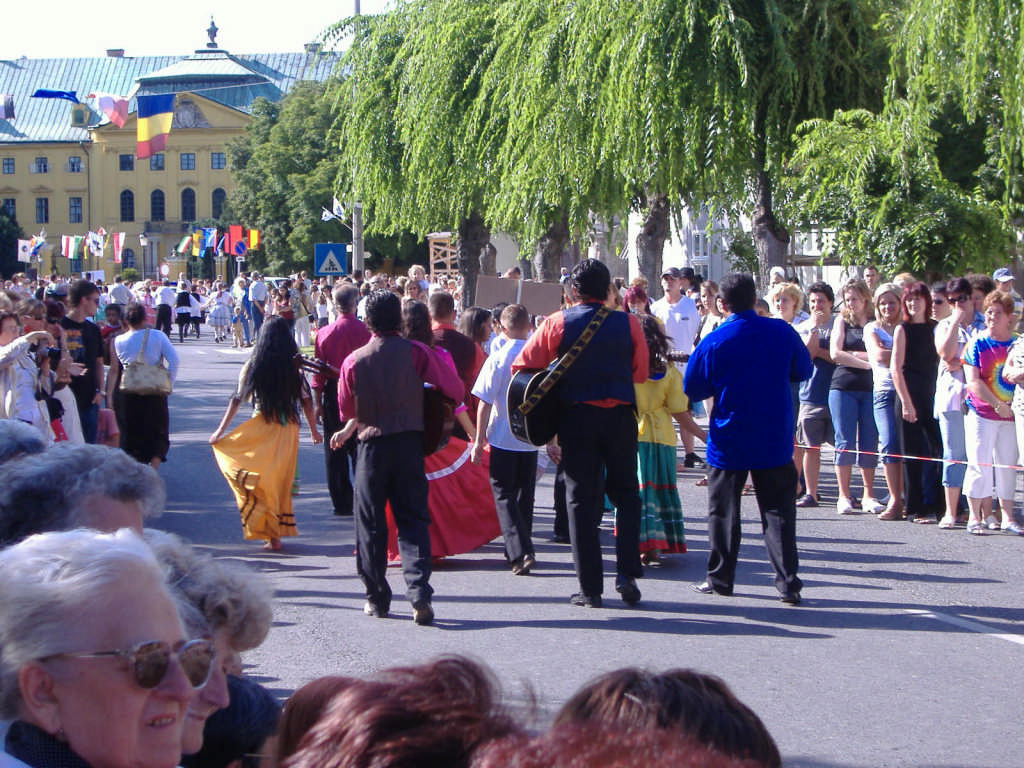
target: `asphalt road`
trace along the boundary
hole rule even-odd
[[[695,487],[698,471],[679,477],[690,552],[668,558],[640,581],[644,601],[631,610],[615,597],[613,574],[607,578],[604,609],[579,609],[567,603],[576,586],[569,547],[551,543],[553,473],[539,482],[535,532],[539,563],[530,576],[514,578],[505,566],[500,540],[437,564],[433,578],[436,623],[430,628],[413,624],[398,568],[388,569],[396,597],[389,620],[363,616],[363,591],[354,567],[352,520],[332,516],[320,452],[303,429],[299,456],[301,491],[294,503],[300,534],[273,555],[242,539],[236,506],[206,444],[221,415],[246,352],[215,344],[206,328],[203,339],[178,346],[184,361],[171,405],[172,449],[161,473],[168,485],[168,511],[155,523],[220,555],[241,560],[270,575],[276,588],[275,623],[266,643],[245,655],[248,672],[282,697],[310,679],[327,674],[363,675],[390,665],[418,663],[447,652],[465,654],[487,663],[497,675],[509,700],[524,710],[539,728],[576,689],[594,675],[627,665],[653,668],[690,667],[722,677],[766,722],[789,766],[955,766],[990,767],[1024,766],[1019,725],[1024,678],[1024,538],[998,534],[981,537],[905,523],[883,523],[868,515],[836,516],[834,505],[800,511],[798,533],[805,602],[796,608],[777,601],[752,496],[744,502],[744,533],[734,597],[702,596],[688,587],[702,578],[707,553],[705,489]],[[610,516],[604,531],[606,574],[614,565]],[[823,473],[823,493],[834,500],[834,483]]]

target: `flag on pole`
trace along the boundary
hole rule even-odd
[[[64,258],[71,259],[77,258],[83,240],[83,236],[71,236],[65,235],[61,237],[61,254]]]
[[[248,233],[248,249],[255,249],[259,247],[260,239],[260,234],[259,230],[250,229]]]
[[[321,220],[325,222],[334,219],[345,219],[345,213],[344,208],[335,196],[334,196],[331,210],[329,212],[326,208],[322,208]]]
[[[245,244],[244,240],[243,229],[241,225],[230,225],[228,229],[228,242],[227,247],[228,251],[237,255],[244,255],[245,249]],[[238,251],[239,247],[241,247],[241,252]]]
[[[216,247],[216,252],[222,254],[225,252],[225,248],[227,239],[227,234],[225,233],[221,235]]]
[[[151,96],[137,96],[137,146],[136,155],[138,159],[144,159],[164,150],[172,122],[175,94],[171,93]]]
[[[113,259],[114,263],[120,264],[122,260],[121,257],[124,246],[126,234],[122,232],[112,233],[113,253]]]
[[[101,256],[104,249],[104,240],[103,235],[98,232],[88,231],[86,238],[86,243],[89,250],[94,256]]]
[[[192,234],[186,234],[181,240],[175,249],[177,253],[181,254],[185,254],[190,248],[192,244]]]
[[[31,240],[22,240],[18,239],[18,262],[30,263],[31,259]]]
[[[32,98],[42,98],[65,99],[77,104],[80,102],[75,91],[69,91],[45,89],[38,89],[32,94]]]
[[[199,256],[201,249],[201,245],[203,238],[202,229],[197,229],[193,231],[192,240],[192,256]]]
[[[96,99],[96,107],[99,112],[105,116],[110,123],[115,124],[118,128],[122,128],[127,120],[128,114],[128,102],[127,98],[101,92],[87,94],[89,98]]]
[[[205,253],[207,249],[216,249],[217,232],[217,228],[203,228],[202,232],[203,234],[202,252]]]

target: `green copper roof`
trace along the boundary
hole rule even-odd
[[[134,95],[174,92],[192,92],[227,106],[247,113],[254,98],[262,97],[272,101],[280,100],[297,80],[325,80],[334,72],[340,53],[315,51],[292,53],[233,55],[218,49],[206,49],[187,56],[172,56],[36,59],[0,60],[0,95],[13,94],[15,119],[0,121],[0,143],[75,142],[89,141],[88,129],[71,126],[71,102],[66,100],[30,98],[37,88],[75,91],[80,102],[93,106],[87,94],[101,92],[130,97],[129,110],[135,111]],[[106,120],[93,110],[88,124],[95,127]]]

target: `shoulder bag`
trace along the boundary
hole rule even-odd
[[[172,390],[170,372],[163,364],[164,359],[162,353],[157,365],[145,363],[143,357],[150,329],[146,329],[140,349],[134,360],[125,365],[120,384],[120,390],[126,393],[140,395],[155,395],[168,396]]]

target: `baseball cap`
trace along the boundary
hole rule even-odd
[[[1005,282],[1014,280],[1015,278],[1012,272],[1007,267],[996,269],[991,278],[997,282]]]
[[[688,267],[684,267],[678,270],[679,277],[686,279],[692,282],[695,280],[696,274],[693,268]]]
[[[666,277],[670,277],[674,279],[678,279],[682,277],[680,269],[676,267],[670,267],[665,269],[664,269],[661,275],[662,278]]]

